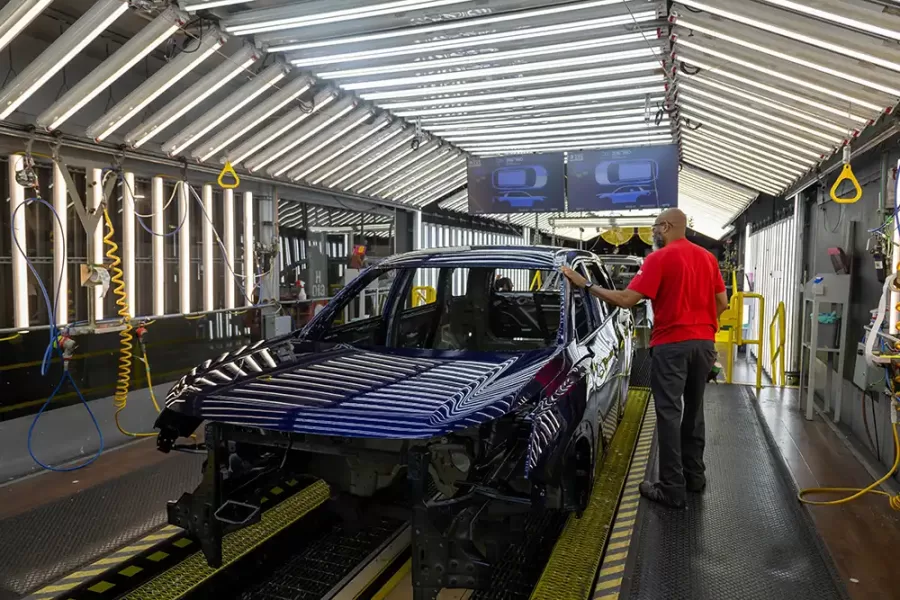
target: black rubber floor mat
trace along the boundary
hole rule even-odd
[[[687,509],[679,512],[641,500],[636,543],[631,550],[621,597],[633,600],[823,600],[848,598],[845,590],[806,510],[796,501],[796,490],[781,456],[759,414],[752,397],[744,386],[707,386],[705,409],[707,434],[706,456],[708,487],[703,495],[689,495]]]
[[[184,491],[191,491],[199,483],[203,456],[181,455],[141,469],[20,515],[0,521],[0,600],[10,600],[24,596],[29,591],[60,578],[79,567],[128,543],[165,523],[167,501],[177,499]]]

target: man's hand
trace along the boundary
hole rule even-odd
[[[562,266],[561,271],[566,278],[576,287],[580,288],[584,288],[587,284],[587,280],[583,276],[576,272],[568,266]]]

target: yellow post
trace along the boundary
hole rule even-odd
[[[753,345],[757,346],[756,388],[761,390],[762,357],[765,334],[765,325],[763,320],[765,312],[765,302],[764,297],[760,294],[743,292],[741,295],[741,307],[743,298],[751,298],[759,300],[759,314],[757,332],[757,339],[745,339],[741,336],[737,343],[745,345]],[[742,326],[742,317],[740,323]]]
[[[785,375],[785,354],[784,350],[786,341],[785,307],[784,302],[780,302],[769,325],[770,337],[771,361],[771,369],[773,381],[776,385],[784,386],[786,384]],[[776,323],[778,327],[777,331],[779,340],[776,344]],[[779,367],[776,371],[776,361],[778,362]]]
[[[432,303],[436,301],[436,292],[435,288],[428,286],[417,286],[412,289],[412,294],[411,303],[413,307],[421,306],[423,305]]]

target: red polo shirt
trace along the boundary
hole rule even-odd
[[[652,252],[645,260],[641,268],[628,287],[653,301],[654,320],[650,346],[690,340],[714,340],[718,327],[718,322],[715,294],[726,291],[716,258],[708,251],[684,238],[667,244],[663,249]]]

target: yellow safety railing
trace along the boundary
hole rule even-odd
[[[757,349],[756,386],[760,390],[762,385],[762,361],[763,347],[765,335],[764,330],[765,300],[761,294],[737,291],[737,281],[736,272],[732,271],[732,296],[729,303],[729,308],[725,310],[719,318],[719,331],[716,336],[716,343],[727,345],[726,370],[725,375],[727,383],[733,383],[734,347],[741,345],[756,345]],[[744,303],[745,299],[755,299],[759,301],[758,333],[755,339],[748,339],[743,337],[743,317]]]
[[[531,281],[530,286],[530,291],[539,291],[542,287],[542,278],[541,271],[537,270],[535,273]]]
[[[436,301],[436,289],[430,286],[417,286],[412,289],[412,297],[411,302],[413,307],[421,306],[432,303]]]
[[[771,371],[773,383],[778,386],[784,386],[786,381],[785,376],[785,355],[786,333],[785,306],[784,302],[779,302],[769,326],[770,339],[771,363]],[[776,326],[777,325],[778,341],[776,345]],[[779,365],[776,371],[776,361]]]
[[[757,337],[754,339],[747,339],[743,337],[742,328],[738,329],[738,344],[747,345],[753,345],[757,347],[756,386],[757,390],[762,388],[762,358],[764,341],[764,329],[765,299],[761,294],[745,292],[740,292],[736,295],[740,296],[741,310],[743,310],[743,300],[748,299],[757,299],[759,302]]]

